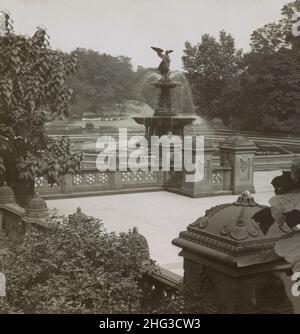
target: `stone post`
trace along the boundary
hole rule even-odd
[[[186,307],[190,313],[293,313],[293,307],[287,295],[284,284],[279,275],[280,270],[287,269],[288,265],[274,253],[274,243],[286,233],[275,224],[271,227],[267,235],[263,235],[258,226],[251,218],[263,206],[256,204],[249,192],[245,192],[235,203],[219,205],[207,211],[205,216],[198,219],[187,227],[186,231],[181,232],[178,238],[174,239],[172,243],[182,249],[180,255],[184,257],[184,280],[188,293],[186,297]]]
[[[24,214],[25,210],[16,203],[15,199],[15,195],[13,189],[4,182],[3,186],[0,189],[0,236],[4,235],[10,238],[14,238],[24,232],[25,228],[21,221]]]
[[[248,190],[253,193],[255,192],[254,184],[253,180],[254,168],[254,158],[255,152],[257,148],[254,142],[245,137],[238,135],[227,138],[223,143],[222,141],[219,145],[221,162],[222,167],[223,166],[232,168],[231,185],[231,189],[234,194],[239,194],[246,190]]]
[[[62,192],[65,193],[72,193],[73,191],[73,175],[69,173],[64,175],[63,174],[62,185]]]
[[[0,298],[2,297],[6,297],[6,278],[4,273],[0,272]]]
[[[36,193],[30,201],[22,218],[23,223],[26,223],[25,227],[27,231],[29,230],[29,226],[31,225],[38,226],[43,229],[45,230],[48,228],[49,222],[49,213],[47,205],[44,199],[39,196],[40,195]]]
[[[198,182],[186,182],[186,175],[194,175],[194,172],[190,173],[184,170],[183,171],[182,185],[178,192],[183,195],[195,198],[200,197],[212,195],[213,193],[212,173],[213,169],[213,155],[216,149],[205,140],[204,147],[204,176],[202,180]],[[194,146],[192,154],[194,158],[196,153],[196,152]]]
[[[111,183],[111,188],[114,190],[120,191],[122,188],[122,171],[118,171],[120,170],[113,172],[109,172]]]
[[[4,231],[5,233],[4,228],[4,213],[2,209],[0,207],[0,236],[5,234]]]

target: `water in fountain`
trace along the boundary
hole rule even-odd
[[[182,85],[175,88],[172,93],[172,100],[174,108],[181,113],[185,114],[194,115],[194,106],[191,89],[188,81],[186,77],[183,72],[177,71],[172,71],[170,75],[170,80],[178,82]]]
[[[188,82],[185,76],[182,72],[178,71],[174,71],[170,73],[170,79],[181,84],[181,85],[173,89],[171,94],[172,98],[172,105],[175,110],[177,114],[194,115],[194,106],[190,87]],[[136,99],[146,103],[154,109],[157,109],[157,105],[159,98],[159,90],[150,85],[159,81],[161,77],[157,72],[153,71],[149,71],[141,77],[136,86]]]

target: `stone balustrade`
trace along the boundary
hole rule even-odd
[[[186,182],[186,177],[189,173],[184,172],[166,171],[137,170],[133,171],[128,170],[122,171],[118,170],[113,172],[109,171],[100,171],[96,169],[96,154],[89,154],[80,172],[75,174],[68,174],[62,177],[59,184],[49,185],[45,177],[38,177],[35,181],[35,189],[42,195],[47,198],[75,197],[108,194],[114,194],[132,192],[165,190],[191,197],[202,197],[206,196],[239,193],[247,189],[254,191],[253,179],[255,146],[253,142],[244,137],[237,136],[227,138],[225,142],[221,143],[219,148],[221,159],[215,159],[215,147],[205,142],[204,163],[204,176],[202,180],[195,182]],[[195,154],[194,148],[192,154]]]

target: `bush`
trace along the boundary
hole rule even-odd
[[[29,233],[25,235],[21,242],[13,245],[14,256],[6,260],[1,269],[7,276],[7,301],[0,302],[0,313],[18,312],[31,313],[129,313],[142,312],[141,303],[143,292],[141,282],[144,276],[153,273],[155,269],[154,263],[146,259],[141,251],[139,243],[133,241],[132,232],[124,233],[107,233],[99,220],[82,215],[78,218],[74,215],[67,218],[55,216],[52,217],[49,229],[43,230],[32,226]]]

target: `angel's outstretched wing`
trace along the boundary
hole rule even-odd
[[[152,49],[158,53],[164,53],[162,52],[165,51],[160,48],[155,47],[151,47]]]
[[[173,50],[166,50],[166,54],[169,54],[173,52]]]
[[[155,47],[151,47],[155,52],[157,52],[158,55],[161,59],[163,55],[163,50],[159,48]]]

